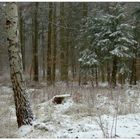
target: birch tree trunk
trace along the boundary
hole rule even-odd
[[[24,20],[22,16],[24,16],[22,14],[23,12],[21,8],[19,13],[20,27],[20,36],[21,50],[22,57],[23,69],[24,73],[25,71],[25,27]]]
[[[19,44],[20,44],[19,42],[18,17],[18,11],[16,3],[7,3],[6,6],[6,27],[7,35],[8,47],[8,51],[10,66],[10,72],[11,78],[14,94],[14,98],[15,102],[16,112],[18,127],[20,127],[23,125],[31,124],[33,119],[33,114],[30,105],[28,93],[26,89],[26,85],[23,73],[23,69],[21,52]]]

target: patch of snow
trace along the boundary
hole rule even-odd
[[[62,104],[55,105],[56,110],[59,112],[65,112],[69,107],[73,105],[73,103],[74,103],[72,99],[68,99],[67,101]]]
[[[137,90],[130,89],[126,90],[125,94],[130,97],[132,98],[133,97],[137,98],[139,96],[140,92]]]
[[[3,93],[10,94],[12,92],[12,88],[5,86],[1,86],[3,87],[0,87],[1,92]]]
[[[26,90],[28,91],[26,92],[34,92],[36,90],[31,88]]]
[[[99,86],[102,87],[107,87],[108,86],[108,82],[100,83],[99,81]]]
[[[54,98],[57,97],[70,97],[70,94],[60,94],[62,95],[58,95],[54,96]]]
[[[20,137],[24,137],[28,134],[33,131],[33,127],[30,125],[24,125],[20,127],[18,131],[18,133]]]
[[[94,118],[99,119],[98,117],[86,117],[79,120],[68,120],[62,125],[66,127],[65,128],[61,127],[55,135],[54,134],[55,138],[104,138],[103,133],[101,130],[101,129],[95,120],[96,119]],[[140,138],[139,132],[140,130],[140,128],[137,122],[134,118],[134,115],[132,114],[129,115],[121,116],[118,117],[117,122],[116,129],[115,126],[113,128],[113,118],[114,117],[105,115],[101,116],[103,128],[108,138],[111,137],[128,138]],[[116,135],[115,132],[115,128],[116,130]]]

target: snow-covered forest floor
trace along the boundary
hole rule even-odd
[[[34,122],[32,127],[28,126],[24,126],[18,130],[17,128],[16,119],[12,89],[10,85],[0,85],[0,130],[0,137],[17,137],[40,138],[113,138],[140,138],[140,85],[135,86],[130,88],[126,85],[122,90],[119,86],[115,89],[108,88],[106,83],[99,84],[99,88],[93,88],[89,86],[85,85],[80,87],[74,83],[69,83],[69,87],[65,83],[58,82],[55,87],[47,87],[45,83],[38,84],[37,86],[28,86],[28,91],[31,97],[32,107],[35,115],[37,119]],[[70,94],[70,97],[66,98],[62,104],[56,104],[52,103],[51,99],[56,95],[60,95],[62,94]]]

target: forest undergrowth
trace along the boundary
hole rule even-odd
[[[114,130],[110,130],[110,135],[107,132],[102,123],[101,115],[111,115],[114,119],[114,123],[113,121],[112,125],[115,125],[115,120],[117,116],[125,115],[130,114],[140,113],[140,92],[139,85],[130,88],[126,85],[122,88],[118,86],[116,89],[112,89],[108,87],[106,83],[101,83],[100,82],[99,87],[94,87],[94,88],[89,85],[84,85],[80,86],[76,83],[69,82],[69,85],[66,84],[62,82],[58,82],[53,86],[47,86],[46,83],[42,82],[41,84],[33,85],[35,86],[30,86],[28,87],[28,91],[30,94],[32,105],[33,110],[36,117],[38,119],[42,122],[47,120],[54,121],[54,123],[56,123],[53,116],[51,115],[53,114],[55,109],[53,105],[51,107],[47,103],[56,95],[66,94],[70,94],[71,95],[70,100],[74,103],[67,108],[60,112],[64,115],[72,117],[76,119],[81,119],[79,118],[84,117],[85,118],[90,116],[92,117],[96,117],[99,119],[95,119],[96,124],[97,123],[103,134],[103,137],[113,137],[112,133],[111,131],[115,131]],[[15,109],[12,89],[10,85],[1,85],[0,90],[0,126],[1,124],[0,131],[0,138],[5,137],[9,138],[14,137],[19,137],[17,134],[18,130],[16,120]],[[55,135],[48,135],[47,133],[48,136],[52,137]],[[37,137],[35,136],[30,136],[33,137]],[[47,127],[47,123],[46,121],[46,125]]]

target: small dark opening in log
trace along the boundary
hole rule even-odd
[[[53,102],[53,103],[58,104],[62,104],[62,103],[64,99],[64,97],[54,97]]]

